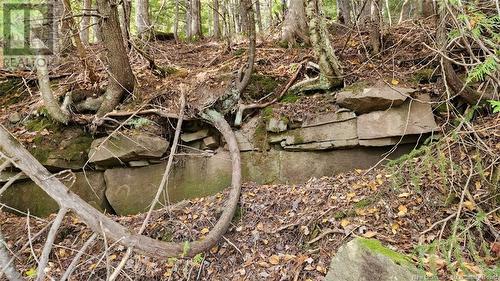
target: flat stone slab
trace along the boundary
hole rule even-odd
[[[428,103],[409,100],[400,106],[391,108],[384,111],[378,111],[372,112],[358,116],[357,121],[357,133],[359,139],[375,139],[407,135],[424,134],[439,130],[433,115],[431,105]],[[422,95],[417,99],[424,101],[430,101],[429,95]]]
[[[317,151],[333,149],[340,148],[346,148],[358,146],[359,142],[357,138],[355,139],[341,140],[337,140],[321,142],[315,142],[304,144],[288,145],[287,146],[285,142],[282,146],[285,150],[292,151]]]
[[[336,112],[332,112],[320,114],[305,120],[302,124],[302,127],[307,127],[323,125],[325,124],[345,121],[356,118],[356,114],[354,112],[347,110],[343,109],[345,110],[340,110]]]
[[[204,129],[191,133],[185,133],[181,134],[181,140],[184,142],[188,142],[186,143],[192,142],[197,140],[201,140],[209,136],[210,135],[209,130],[210,129]]]
[[[385,85],[377,87],[364,88],[360,91],[344,91],[336,94],[337,104],[342,107],[350,109],[360,114],[378,110],[384,110],[392,107],[396,107],[402,104],[406,100],[409,93],[415,92],[414,89]]]
[[[118,134],[110,137],[97,139],[93,141],[89,153],[89,161],[96,164],[106,166],[119,164],[123,162],[153,158],[159,158],[166,152],[169,145],[168,141],[159,137],[140,134],[126,135],[122,134]]]
[[[41,217],[47,216],[58,211],[59,205],[37,185],[31,181],[25,181],[16,183],[9,187],[0,197],[0,202],[14,209],[5,208],[10,211],[17,210],[24,212],[30,211],[30,214]],[[113,212],[105,196],[105,192],[106,186],[104,180],[103,172],[80,172],[75,174],[75,180],[74,184],[70,179],[66,178],[62,182],[85,201],[102,212],[106,211]]]
[[[287,122],[284,121],[284,120],[273,117],[269,119],[266,124],[266,129],[268,132],[272,132],[276,133],[283,132],[287,130]]]
[[[419,272],[411,263],[409,258],[404,255],[385,247],[377,240],[373,239],[355,238],[355,239],[340,247],[336,254],[332,259],[328,273],[324,281],[405,281],[424,280],[425,275]]]
[[[281,143],[284,147],[292,145],[305,144],[317,142],[334,142],[338,147],[342,147],[341,144],[345,142],[348,146],[352,146],[352,144],[357,138],[357,128],[356,130],[357,123],[355,118],[339,122],[335,122],[323,124],[322,125],[300,128],[288,131],[278,135],[269,137],[270,142],[278,142],[282,141]]]
[[[371,147],[390,146],[398,144],[405,144],[421,142],[425,140],[425,136],[419,135],[406,135],[404,136],[391,137],[372,139],[363,139],[359,140],[359,145],[362,146]]]

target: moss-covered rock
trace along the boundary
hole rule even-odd
[[[425,276],[415,268],[408,257],[402,254],[383,246],[380,241],[374,239],[356,238],[342,246],[337,253],[332,259],[329,271],[325,279],[327,281],[409,281],[418,280]]]
[[[254,100],[259,99],[265,96],[274,91],[279,85],[279,81],[272,77],[266,75],[256,74],[252,74],[250,81],[245,91],[248,95],[249,98]]]

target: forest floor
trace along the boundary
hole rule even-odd
[[[500,274],[497,266],[500,255],[500,243],[493,238],[500,227],[497,187],[491,185],[495,176],[495,161],[500,152],[500,118],[496,117],[478,117],[471,127],[464,126],[429,146],[425,146],[402,158],[366,171],[358,170],[331,177],[315,178],[298,185],[268,185],[244,184],[239,209],[228,232],[215,248],[192,259],[157,259],[136,254],[127,262],[122,280],[318,280],[326,274],[330,260],[340,245],[356,236],[375,238],[392,248],[407,254],[432,277],[450,281],[452,276]],[[203,41],[195,44],[154,43],[150,48],[158,65],[171,69],[166,78],[158,78],[147,67],[147,62],[135,52],[130,52],[138,88],[118,110],[126,113],[149,108],[158,108],[173,113],[178,111],[179,95],[182,87],[188,87],[188,115],[194,116],[197,111],[212,103],[223,90],[246,59],[246,44],[236,42],[227,53],[222,43]],[[436,99],[444,92],[435,71],[437,66],[436,55],[422,44],[433,45],[422,26],[409,24],[386,31],[385,54],[373,59],[367,57],[367,33],[335,33],[332,42],[345,68],[346,86],[362,80],[374,83],[380,81],[414,87]],[[213,227],[228,192],[205,198],[187,201],[155,212],[145,234],[164,241],[184,241],[203,237]],[[284,48],[263,40],[258,45],[254,81],[242,98],[244,102],[271,100],[292,78],[301,63],[314,57],[310,48]],[[22,218],[0,211],[3,233],[15,255],[17,268],[28,276],[36,266],[32,253],[39,255],[42,249],[48,220],[54,219]],[[76,216],[67,216],[58,233],[48,276],[60,276],[92,232]],[[35,85],[33,73],[25,72],[20,74],[24,79],[11,86],[12,94],[1,95],[0,122],[5,125],[12,112],[18,112],[25,118],[36,115],[41,105]],[[107,245],[100,239],[94,246],[87,250],[74,275],[74,280],[105,278],[109,268],[116,267],[127,249],[116,244]],[[94,92],[105,84],[106,74],[100,59],[101,83],[91,86],[81,73],[79,60],[71,56],[53,65],[51,76],[61,76],[53,81],[55,93],[61,95],[68,90]],[[275,106],[284,114],[299,118],[319,112],[333,110],[326,95],[301,96],[293,102],[284,99]],[[133,230],[139,229],[145,215],[113,218]],[[22,125],[8,125],[18,138],[29,142],[29,131]],[[305,70],[296,80],[315,74],[313,70]],[[98,56],[102,50],[92,49],[93,55]],[[443,114],[440,124],[448,117]],[[25,235],[29,229],[30,239]]]
[[[478,153],[472,144],[468,129],[458,132],[459,137],[448,136],[431,146],[422,148],[407,156],[371,170],[358,170],[331,177],[313,178],[301,185],[268,185],[244,184],[239,208],[230,228],[219,243],[209,251],[190,259],[160,259],[134,254],[125,267],[126,276],[122,280],[318,280],[326,274],[331,257],[343,243],[357,236],[375,238],[392,248],[407,254],[431,277],[437,277],[441,280],[461,280],[468,275],[481,276],[498,273],[499,244],[488,232],[499,230],[500,218],[496,214],[498,207],[489,192],[493,187],[489,183],[494,173],[491,161],[500,153],[500,117],[480,119],[473,128],[493,151]],[[209,197],[186,201],[155,212],[145,234],[164,241],[182,241],[203,238],[214,224],[228,192]],[[31,258],[33,252],[38,256],[43,248],[44,235],[37,236],[51,219],[23,218],[0,212],[4,235],[16,255],[18,268],[28,274],[37,263]],[[75,253],[92,233],[76,216],[67,216],[58,233],[48,276],[58,276],[67,268]],[[115,244],[107,245],[101,240],[88,250],[74,274],[74,280],[101,278],[106,276],[108,261],[111,268],[117,265],[127,249]],[[138,230],[145,215],[113,218],[131,229]],[[463,200],[458,193],[465,187],[471,192]],[[469,169],[469,161],[476,163],[474,170]],[[32,236],[30,242],[26,234],[29,227]],[[461,213],[460,220],[456,220],[457,213]],[[474,171],[479,165],[484,168]],[[454,239],[450,238],[457,229]]]

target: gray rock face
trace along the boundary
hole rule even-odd
[[[30,181],[16,183],[8,188],[0,197],[0,202],[8,206],[26,213],[28,209],[32,215],[43,217],[47,216],[58,211],[58,204],[37,185]],[[99,172],[87,172],[86,174],[82,173],[75,173],[75,182],[68,188],[75,193],[92,206],[101,211],[113,211],[107,201],[104,193],[106,188],[103,173]],[[65,185],[69,186],[72,182],[69,180],[62,181]]]
[[[15,112],[10,115],[9,116],[9,122],[13,123],[17,123],[21,121],[21,115],[17,112]]]
[[[240,151],[249,151],[258,150],[254,143],[254,138],[256,130],[257,127],[260,121],[260,117],[255,117],[246,122],[245,122],[242,126],[240,130],[234,132]]]
[[[330,123],[346,121],[352,119],[356,118],[356,116],[354,112],[347,110],[343,109],[337,112],[332,112],[321,114],[305,120],[302,124],[302,127],[306,127],[317,126],[326,124]]]
[[[337,93],[337,103],[341,106],[352,110],[359,114],[379,110],[383,110],[401,105],[406,100],[409,93],[416,92],[412,89],[385,85],[382,86],[378,87],[365,88],[361,92],[353,91],[346,91]]]
[[[411,264],[407,257],[389,249],[381,245],[379,241],[371,239],[356,238],[341,247],[332,259],[328,273],[324,281],[408,281],[421,280],[422,277],[418,272]]]
[[[270,118],[266,125],[266,129],[267,131],[277,133],[282,132],[287,130],[287,123],[283,120],[276,118],[272,117],[274,118]]]
[[[438,130],[430,104],[421,102],[415,101],[407,101],[402,105],[398,107],[394,107],[384,111],[378,111],[372,112],[358,116],[357,121],[358,139],[373,139],[407,135],[423,134]],[[426,95],[422,95],[417,99],[424,101],[428,101],[431,99]]]
[[[115,165],[126,161],[141,160],[151,158],[159,158],[165,153],[169,145],[169,142],[162,138],[139,134],[127,136],[127,135],[120,134],[111,137],[107,140],[104,138],[97,139],[93,141],[89,153],[89,161],[99,165]]]

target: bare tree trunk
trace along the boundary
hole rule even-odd
[[[103,42],[108,54],[109,76],[108,83],[108,87],[105,93],[104,100],[97,113],[97,117],[101,117],[113,110],[120,102],[124,93],[131,93],[134,88],[135,79],[127,56],[127,51],[125,47],[119,23],[117,7],[111,4],[110,0],[97,0],[98,9],[100,14],[104,16],[101,23],[103,34]]]
[[[220,28],[219,11],[219,0],[213,0],[213,29],[214,27],[213,34],[214,38],[219,39],[221,36]]]
[[[381,12],[381,0],[371,0],[371,12],[370,21],[371,19],[370,41],[372,48],[372,55],[376,55],[380,53],[381,49],[381,16],[380,18]]]
[[[82,18],[80,25],[80,36],[81,40],[84,45],[88,45],[89,43],[89,38],[90,20],[90,16],[86,15],[84,15]],[[92,0],[83,0],[83,14],[88,14],[91,12],[92,2]]]
[[[432,0],[423,0],[422,5],[422,15],[424,18],[428,18],[434,15],[435,15],[434,7],[433,2]]]
[[[199,39],[202,38],[201,19],[201,1],[199,0],[191,0],[191,8],[192,13],[191,24],[191,35],[195,37],[195,39]]]
[[[400,14],[398,22],[399,25],[404,19],[408,18],[410,10],[410,6],[411,6],[410,0],[404,0],[403,4],[402,5]]]
[[[271,29],[274,25],[273,8],[274,0],[269,0],[268,3],[268,9],[269,25],[269,29]]]
[[[177,44],[179,41],[179,36],[178,32],[179,22],[179,0],[173,0],[175,1],[174,12],[174,26],[173,28],[174,38]]]
[[[153,32],[149,14],[149,0],[136,0],[136,25],[139,37],[143,40],[148,41],[152,38],[152,36]]]
[[[308,29],[305,11],[304,4],[304,0],[290,0],[290,5],[287,12],[283,26],[282,41],[287,42],[290,46],[294,45],[299,42],[309,43]]]
[[[257,0],[255,2],[255,12],[257,24],[258,30],[259,32],[263,32],[262,16],[261,15],[260,2],[261,1]]]
[[[92,17],[92,22],[93,26],[92,28],[93,32],[94,40],[95,43],[99,43],[103,41],[102,36],[102,31],[99,17],[95,16]],[[96,3],[93,5],[94,9],[98,10],[97,9],[97,3]]]
[[[351,8],[350,1],[346,0],[337,0],[338,18],[339,23],[349,25],[352,23],[351,16]]]
[[[192,35],[191,30],[192,32],[191,24],[192,26],[192,8],[191,1],[194,1],[192,0],[185,0],[186,10],[186,22],[185,27],[186,37],[189,41],[191,39]]]

